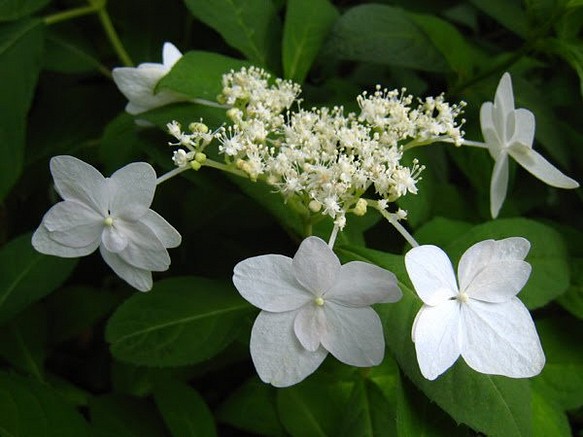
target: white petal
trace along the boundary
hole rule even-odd
[[[504,73],[497,88],[494,101],[493,119],[499,137],[502,141],[505,146],[515,130],[515,120],[513,116],[514,108],[514,100],[510,75],[508,73]]]
[[[327,355],[327,351],[321,347],[315,351],[311,352],[302,347],[293,331],[293,322],[298,311],[291,311],[279,313],[273,313],[262,311],[258,316],[252,328],[250,344],[250,350],[253,362],[259,376],[263,382],[269,383],[277,387],[285,387],[293,385],[301,381],[314,372],[320,365]]]
[[[573,179],[567,176],[551,164],[543,157],[535,151],[529,148],[514,146],[509,149],[509,153],[519,164],[533,175],[547,184],[554,187],[568,189],[573,189],[579,187],[579,183]]]
[[[163,46],[163,65],[169,68],[172,68],[177,61],[182,57],[182,53],[170,42],[166,42]]]
[[[238,263],[234,269],[233,283],[241,295],[253,305],[261,309],[273,312],[277,312],[293,310],[298,308],[314,299],[313,295],[302,287],[296,280],[292,272],[292,259],[281,255],[271,254],[249,258]]]
[[[101,240],[104,246],[109,252],[118,253],[125,249],[130,241],[128,239],[121,230],[114,226],[105,226],[101,236]]]
[[[100,246],[100,252],[104,260],[117,275],[133,287],[141,291],[149,291],[152,287],[152,276],[150,271],[138,268],[131,265],[126,262],[117,254],[109,252],[102,246]]]
[[[396,302],[402,297],[402,293],[398,286],[395,275],[389,271],[372,264],[359,261],[353,261],[341,266],[335,285],[323,296],[326,298],[345,305],[358,307],[371,305],[377,303]]]
[[[112,72],[112,76],[115,83],[121,92],[128,100],[140,105],[147,106],[154,100],[153,90],[158,81],[167,73],[168,69],[160,64],[150,64],[148,65],[142,65],[141,68],[134,68],[128,67],[114,68]]]
[[[43,218],[43,225],[50,233],[50,238],[55,241],[65,246],[77,248],[83,248],[93,244],[100,238],[103,227],[103,218],[98,215],[94,210],[76,201],[63,201],[55,205],[47,212]]]
[[[309,351],[316,351],[320,345],[321,334],[326,328],[326,322],[323,308],[312,303],[308,303],[299,309],[294,321],[294,331],[302,346]]]
[[[535,118],[533,113],[526,109],[520,108],[514,111],[513,115],[515,118],[515,131],[508,143],[507,146],[511,146],[514,144],[519,144],[531,148],[534,140],[535,128]]]
[[[501,375],[517,378],[534,376],[541,372],[545,362],[545,358],[538,335],[529,312],[519,299],[514,297],[507,302],[494,304],[470,299],[467,303],[462,306],[462,322],[463,326],[462,335],[461,354],[470,367],[481,373]]]
[[[459,336],[460,328],[460,319],[459,300],[449,300],[437,306],[432,307],[424,305],[417,315],[413,326],[412,337],[414,339],[417,358],[421,372],[426,379],[434,380],[452,366],[460,354]]]
[[[50,167],[54,180],[56,189],[60,195],[65,200],[75,200],[92,208],[104,217],[107,215],[107,194],[105,179],[100,172],[90,165],[74,157],[63,155],[54,157],[50,160]]]
[[[321,344],[333,355],[339,360],[350,365],[365,367],[380,364],[384,356],[385,345],[381,321],[376,312],[371,307],[353,308],[348,308],[330,301],[326,301],[323,306],[325,317],[326,328],[321,333]]]
[[[475,244],[464,253],[458,265],[458,274],[460,286],[460,290],[464,291],[474,298],[491,302],[502,302],[517,294],[525,284],[530,274],[531,268],[529,264],[523,261],[531,247],[529,241],[521,237],[512,237],[497,241],[489,239]]]
[[[176,229],[157,213],[151,209],[146,212],[146,214],[139,220],[151,229],[166,248],[173,248],[179,246],[181,243],[181,236]]]
[[[303,240],[292,261],[293,273],[297,281],[314,294],[319,296],[329,290],[335,284],[340,268],[340,262],[337,257],[326,243],[321,239],[317,237],[309,237]]]
[[[506,153],[501,152],[495,162],[490,187],[490,204],[491,216],[496,219],[505,199],[507,191],[508,181],[508,159]]]
[[[170,264],[170,258],[167,251],[150,228],[140,222],[135,222],[127,223],[120,219],[114,223],[122,233],[127,237],[128,241],[126,248],[119,252],[119,256],[127,263],[141,269],[156,271],[162,271],[167,270]]]
[[[109,209],[113,218],[122,218],[128,220],[134,220],[140,218],[148,211],[153,199],[156,187],[156,174],[154,169],[149,164],[142,162],[132,163],[116,171],[107,181],[108,188],[110,195]]]
[[[497,131],[494,124],[493,115],[494,108],[492,102],[486,102],[482,104],[480,111],[480,122],[482,133],[491,155],[495,160],[496,158],[504,146],[503,139]]]
[[[428,305],[436,305],[458,295],[458,290],[454,272],[450,261],[446,254],[438,247],[431,245],[424,245],[411,249],[405,256],[405,264],[410,279],[419,297]]]
[[[74,258],[88,255],[96,250],[101,240],[98,237],[93,243],[83,247],[72,247],[61,244],[51,239],[49,231],[41,224],[32,237],[32,245],[37,251],[44,254],[57,256],[65,258]]]

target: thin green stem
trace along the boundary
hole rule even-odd
[[[156,185],[158,185],[175,176],[187,170],[191,169],[190,165],[185,167],[178,167],[170,171],[159,177],[156,181]]]
[[[45,25],[52,25],[61,22],[76,18],[81,16],[88,15],[98,12],[100,8],[96,6],[91,5],[72,9],[60,12],[44,17],[43,21]]]
[[[235,169],[222,163],[210,159],[206,159],[204,163],[202,165],[217,169],[222,171],[236,175],[248,179],[249,175],[241,170]]]
[[[376,209],[405,239],[412,247],[418,247],[419,245],[417,241],[413,237],[399,222],[396,214],[393,214],[380,207],[376,201],[369,199],[365,199],[368,205]]]
[[[108,13],[105,7],[105,1],[102,7],[98,11],[98,17],[105,32],[105,33],[118,57],[124,66],[133,68],[134,64],[122,43],[112,23]]]
[[[337,236],[339,230],[339,226],[335,224],[332,231],[328,242],[328,246],[332,249],[333,249]]]

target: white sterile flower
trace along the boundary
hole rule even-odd
[[[545,363],[545,357],[530,313],[516,296],[528,280],[532,268],[524,259],[531,245],[525,238],[515,237],[498,241],[488,240],[475,244],[464,253],[458,265],[458,286],[451,262],[443,251],[436,246],[426,245],[413,248],[405,256],[406,269],[417,293],[424,303],[413,324],[412,335],[421,372],[427,379],[433,380],[443,373],[461,356],[471,368],[481,373],[501,375],[517,378],[533,376],[539,374]]]
[[[140,291],[146,291],[152,288],[152,271],[166,271],[171,263],[166,248],[179,246],[182,237],[166,220],[149,208],[153,199],[156,185],[156,173],[148,163],[132,163],[115,172],[111,177],[106,178],[93,167],[72,156],[58,156],[51,159],[50,166],[57,191],[64,200],[53,206],[44,216],[41,224],[32,237],[32,245],[41,253],[68,258],[88,255],[98,248],[105,261],[121,278]]]
[[[120,91],[129,101],[126,107],[126,112],[133,115],[139,114],[155,108],[175,102],[184,101],[188,100],[188,98],[165,89],[155,93],[154,91],[157,84],[171,69],[182,56],[182,54],[173,44],[166,42],[163,47],[163,63],[141,63],[137,68],[127,67],[114,68],[112,72],[113,79]]]
[[[535,118],[532,112],[524,108],[515,109],[511,78],[506,72],[502,77],[496,91],[494,102],[486,102],[482,105],[480,113],[481,129],[489,151],[495,162],[490,189],[491,206],[490,206],[492,217],[496,218],[506,196],[508,180],[508,154],[519,164],[536,177],[547,184],[559,188],[572,189],[580,186],[576,181],[565,175],[532,148],[535,130]]]
[[[398,301],[402,294],[392,273],[374,265],[358,261],[350,262],[342,266],[334,253],[324,241],[316,237],[308,237],[301,244],[294,258],[272,254],[249,258],[237,264],[234,270],[233,282],[244,298],[261,309],[252,329],[250,347],[252,358],[261,380],[279,387],[290,386],[301,381],[317,369],[329,352],[342,362],[351,365],[365,367],[380,364],[384,355],[384,339],[380,318],[369,305],[376,303]]]

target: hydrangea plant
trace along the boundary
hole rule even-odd
[[[8,38],[0,59],[16,69],[0,69],[9,129],[0,128],[0,140],[15,147],[5,154],[0,186],[7,212],[29,198],[38,203],[21,223],[11,220],[13,228],[37,229],[0,247],[0,353],[5,367],[0,374],[9,408],[0,408],[0,428],[10,435],[190,435],[327,435],[568,435],[583,407],[580,340],[582,309],[577,197],[576,150],[583,138],[574,115],[582,99],[572,91],[581,71],[577,56],[581,6],[575,0],[552,6],[458,4],[432,16],[435,6],[423,1],[413,10],[378,4],[336,6],[328,0],[185,1],[172,7],[159,0],[132,9],[131,17],[106,1],[89,0],[87,5],[64,11],[58,2],[31,1],[16,7],[0,6],[0,32]],[[62,26],[87,15],[103,28],[103,41],[90,45],[82,28]],[[480,26],[482,21],[524,42],[521,48],[492,39]],[[86,357],[97,368],[74,377],[72,368]],[[548,66],[549,54],[565,58],[566,64]],[[501,18],[510,7],[517,23]],[[543,97],[535,90],[548,80]],[[25,132],[31,145],[24,155]]]

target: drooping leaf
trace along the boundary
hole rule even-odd
[[[192,51],[185,54],[176,64],[168,74],[163,77],[157,85],[157,89],[168,89],[181,94],[194,98],[200,98],[216,102],[216,98],[222,90],[222,75],[234,70],[238,70],[245,66],[250,66],[251,64],[245,61],[210,52],[196,51]]]
[[[165,423],[173,436],[208,437],[212,437],[217,435],[213,415],[203,398],[192,388],[184,384],[170,380],[158,385],[154,392],[154,399]]]
[[[121,305],[108,322],[105,339],[110,343],[112,354],[118,359],[139,365],[154,366],[177,366],[200,362],[217,354],[233,340],[251,307],[239,295],[230,283],[193,277],[181,277],[161,281],[155,284],[153,290],[145,294],[136,294]]]
[[[421,70],[442,72],[449,70],[445,59],[432,42],[430,38],[408,15],[404,10],[386,5],[372,4],[355,6],[350,9],[339,18],[334,26],[330,37],[326,45],[326,51],[341,59],[369,62]]]
[[[299,83],[303,82],[330,29],[339,16],[339,14],[333,5],[327,0],[288,0],[283,36],[283,61],[284,77]]]
[[[217,416],[219,420],[237,428],[243,430],[257,434],[273,436],[281,436],[285,435],[284,429],[278,417],[276,407],[276,389],[271,386],[261,382],[256,378],[252,378],[246,382],[240,387],[222,404],[217,412]]]
[[[279,45],[281,30],[281,24],[278,18],[274,4],[271,0],[184,0],[191,13],[197,18],[220,33],[227,43],[241,52],[251,61],[260,66],[278,67]]]
[[[0,126],[0,200],[1,202],[20,176],[23,164],[25,140],[26,117],[31,103],[41,63],[44,27],[39,19],[25,19],[21,21],[0,25],[0,81],[3,85],[0,89],[0,118],[2,122]]]
[[[35,251],[31,244],[31,234],[25,234],[13,240],[0,249],[0,323],[7,321],[24,308],[55,290],[66,280],[76,265],[76,259],[65,259],[41,254]]]
[[[89,435],[89,430],[86,422],[80,414],[54,391],[44,384],[12,374],[0,373],[0,434],[7,436],[33,436],[56,437],[83,437]]]

